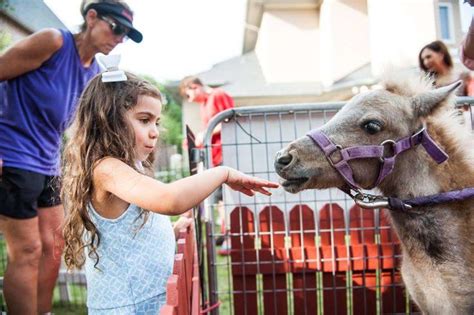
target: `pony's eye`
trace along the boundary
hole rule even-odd
[[[363,123],[363,129],[368,133],[372,135],[373,135],[381,131],[382,123],[378,121],[374,120],[373,120]]]

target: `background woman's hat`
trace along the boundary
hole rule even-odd
[[[84,11],[84,16],[88,10],[92,9],[96,10],[99,15],[108,16],[113,18],[120,24],[128,28],[129,30],[127,36],[134,41],[138,43],[142,41],[143,37],[141,33],[133,27],[133,13],[121,5],[117,3],[107,3],[104,2],[100,3],[93,3],[87,6]]]

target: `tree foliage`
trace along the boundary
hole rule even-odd
[[[9,0],[0,0],[0,11],[9,12],[13,11],[14,9],[12,5],[10,5]]]
[[[4,10],[9,8],[9,1],[7,0],[0,0],[0,10]]]
[[[12,42],[12,38],[10,34],[7,32],[3,30],[0,30],[0,52],[1,52],[7,48],[11,43]]]
[[[0,30],[0,52],[1,52],[12,43],[12,38],[11,36],[8,32],[4,30]],[[11,10],[11,8],[8,0],[0,0],[0,11],[4,11]]]

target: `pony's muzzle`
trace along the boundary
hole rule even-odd
[[[274,164],[275,169],[277,172],[282,170],[286,167],[290,165],[295,159],[293,155],[289,152],[284,149],[276,153]]]

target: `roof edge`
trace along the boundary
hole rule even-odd
[[[17,17],[11,14],[10,14],[5,10],[0,10],[0,15],[4,15],[5,16],[12,22],[16,24],[20,27],[27,31],[27,32],[32,33],[34,32],[34,30],[25,24],[19,21]]]

